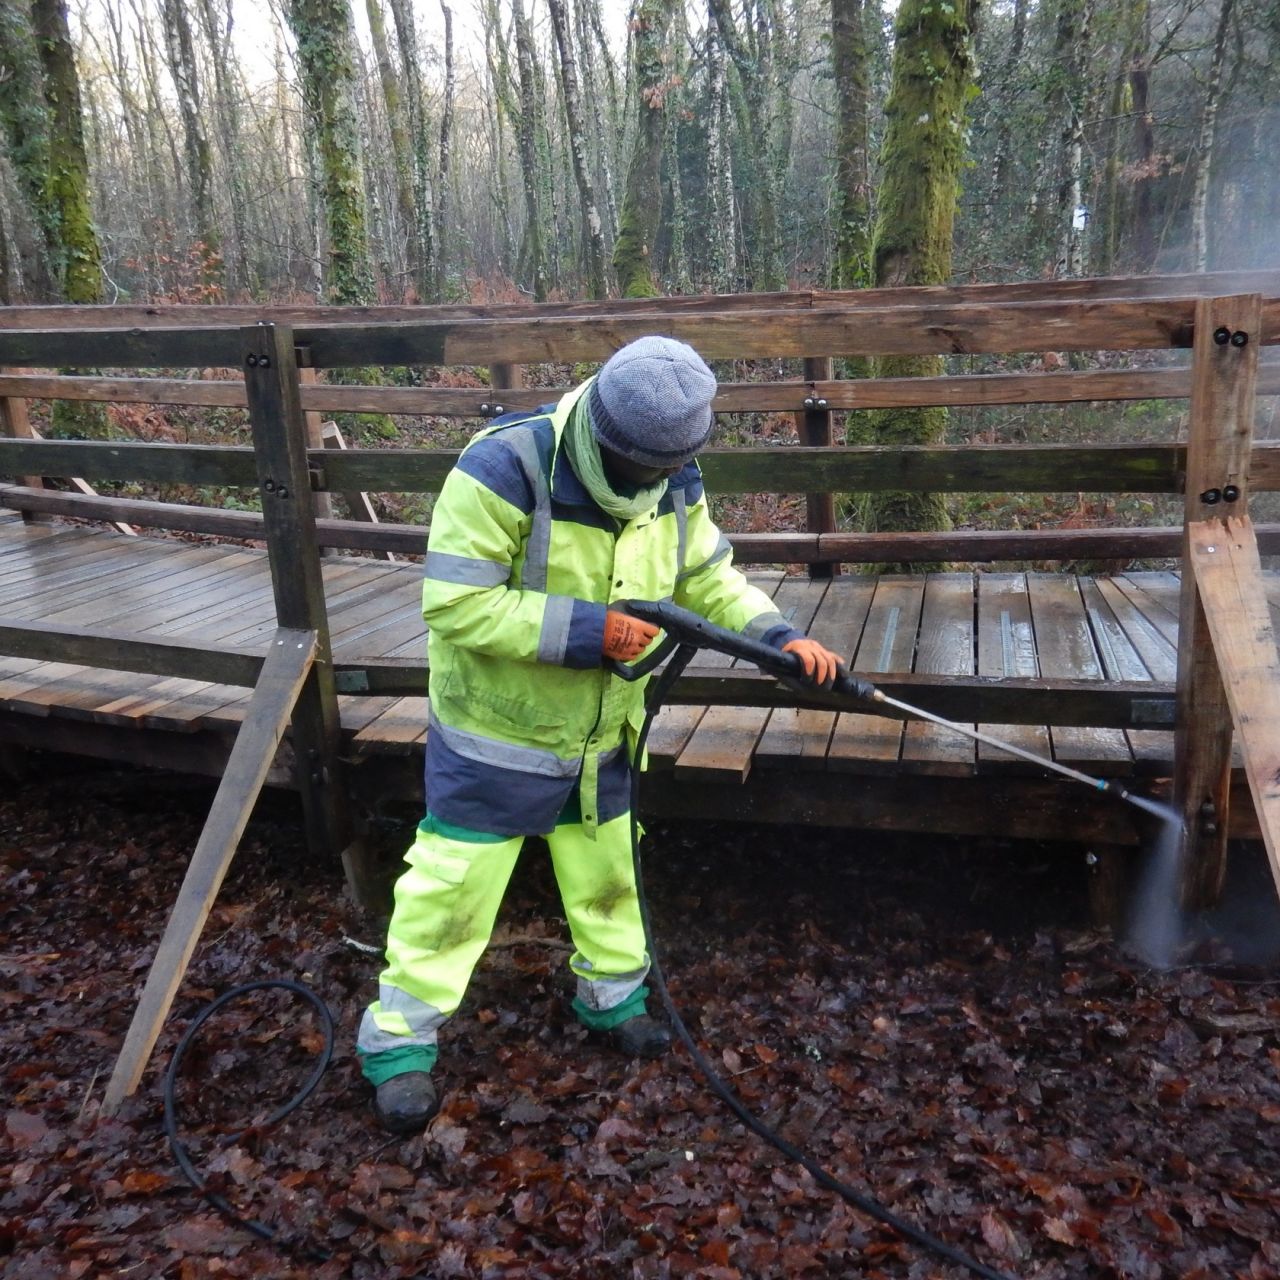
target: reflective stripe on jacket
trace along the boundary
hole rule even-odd
[[[729,628],[778,645],[798,635],[768,598],[732,566],[731,548],[709,515],[696,462],[674,474],[656,508],[621,523],[597,507],[573,471],[561,442],[565,422],[588,383],[564,396],[550,412],[491,426],[471,440],[445,482],[433,511],[425,570],[422,613],[429,627],[430,735],[447,751],[447,772],[495,770],[558,781],[566,797],[580,775],[582,824],[591,833],[599,820],[598,775],[642,722],[644,681],[624,682],[601,667],[606,604],[628,598],[671,599]],[[432,761],[444,759],[428,745],[427,808],[447,820],[484,831],[534,833],[550,827],[528,824],[527,801],[515,788],[492,788],[488,825],[471,814],[441,812],[432,794]]]

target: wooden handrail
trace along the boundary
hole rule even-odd
[[[1238,292],[1259,292],[1267,296],[1280,296],[1280,270],[1026,281],[998,284],[969,284],[901,287],[842,291],[817,290],[538,303],[351,306],[277,304],[130,304],[9,306],[0,311],[0,328],[59,328],[134,327],[221,324],[236,326],[263,321],[300,326],[326,322],[347,323],[425,321],[532,316],[622,316],[677,311],[690,313],[905,305],[1094,299],[1218,296]]]
[[[602,360],[630,340],[657,330],[695,343],[706,359],[1158,349],[1186,347],[1192,342],[1195,299],[1170,297],[879,306],[849,305],[719,313],[673,310],[601,317],[565,315],[372,324],[299,326],[293,334],[311,366],[479,364]],[[239,367],[243,353],[238,329],[225,326],[28,330],[0,328],[0,363],[24,367],[55,367],[73,362],[101,367]],[[1264,323],[1259,341],[1280,343],[1280,298],[1263,303]]]
[[[1153,527],[879,533],[740,533],[728,535],[739,564],[931,563],[948,560],[971,563],[1022,560],[1101,560],[1178,557],[1181,549],[1181,527]],[[102,521],[124,519],[135,525],[246,540],[262,539],[265,531],[263,517],[256,513],[134,499],[98,497],[0,484],[0,507]],[[420,554],[426,549],[427,526],[379,524],[337,519],[316,521],[316,535],[319,545],[354,550]],[[1257,526],[1259,544],[1264,554],[1280,554],[1280,523]]]
[[[1181,492],[1186,446],[1174,444],[1061,445],[881,446],[708,449],[699,456],[709,486],[717,493],[785,493],[912,490],[943,492]],[[257,481],[250,447],[139,442],[0,440],[0,475],[82,476],[97,481],[146,480],[188,484],[254,487]],[[457,457],[458,450],[355,450],[311,450],[308,454],[313,490],[377,492],[437,492]],[[1280,444],[1255,445],[1250,462],[1251,486],[1255,491],[1280,490]]]

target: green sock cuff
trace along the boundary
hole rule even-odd
[[[413,1044],[382,1051],[369,1053],[358,1051],[362,1073],[367,1080],[376,1087],[396,1076],[416,1071],[431,1072],[438,1058],[438,1046]]]
[[[607,1010],[593,1010],[583,1002],[580,997],[575,997],[572,1008],[579,1021],[591,1030],[609,1030],[630,1019],[647,1013],[647,997],[649,993],[647,986],[641,985],[619,1004]]]

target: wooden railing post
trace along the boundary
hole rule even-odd
[[[21,439],[34,439],[35,434],[29,420],[26,400],[14,397],[0,396],[0,434],[10,438]],[[22,476],[18,482],[23,486],[33,488],[42,488],[44,484],[42,476]],[[21,514],[25,523],[33,523],[45,518],[24,509]]]
[[[1219,897],[1225,877],[1232,736],[1232,717],[1192,565],[1189,524],[1246,511],[1261,329],[1261,300],[1259,294],[1197,300],[1195,311],[1192,383],[1185,487],[1174,774],[1174,799],[1186,822],[1181,894],[1187,907],[1207,906]]]
[[[818,395],[816,387],[811,387],[805,402],[805,410],[796,416],[799,439],[802,446],[830,447],[833,443],[833,414],[828,408],[826,399]],[[833,532],[836,528],[834,493],[809,493],[806,498],[806,531],[820,535]],[[833,378],[833,361],[831,357],[805,358],[803,364],[805,380],[811,383],[826,382]],[[832,563],[809,563],[808,572],[810,579],[830,578],[840,573],[839,565]]]
[[[325,447],[323,428],[323,415],[317,410],[303,410],[307,448],[317,450]],[[301,385],[315,385],[318,380],[317,372],[310,364],[309,348],[303,346],[296,349],[299,380]],[[324,491],[317,491],[312,496],[316,518],[333,518],[334,511],[331,493]],[[336,555],[336,548],[321,548],[321,555]]]
[[[296,782],[301,793],[308,846],[317,856],[341,855],[353,893],[362,900],[369,884],[358,851],[351,847],[351,828],[338,772],[340,724],[308,466],[306,429],[300,398],[300,382],[291,327],[262,324],[241,327],[241,353],[265,526],[278,626],[316,633],[316,658],[298,699],[292,719]]]

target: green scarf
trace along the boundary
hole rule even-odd
[[[606,475],[599,445],[591,426],[587,405],[588,396],[585,392],[579,398],[571,412],[564,433],[564,442],[576,474],[596,504],[608,514],[622,521],[634,519],[655,507],[668,486],[665,476],[648,486],[615,488]]]

